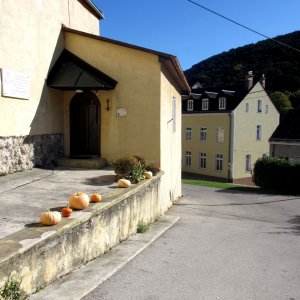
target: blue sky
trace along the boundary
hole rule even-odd
[[[185,0],[92,0],[104,14],[105,18],[100,24],[101,35],[110,38],[175,55],[177,56],[184,71],[200,61],[212,56],[237,47],[263,40],[265,38],[231,23]],[[247,0],[194,0],[194,1],[259,32],[271,37],[292,32],[300,29],[300,0]]]

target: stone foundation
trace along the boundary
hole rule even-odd
[[[0,175],[4,175],[22,171],[36,167],[40,167],[48,165],[52,161],[64,155],[63,148],[63,134],[48,134],[44,135],[24,136],[18,136],[0,137]]]

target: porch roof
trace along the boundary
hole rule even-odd
[[[110,77],[99,70],[90,65],[75,55],[68,51],[69,50],[64,49],[59,57],[50,71],[48,75],[47,81],[47,85],[52,88],[63,90],[91,89],[96,90],[107,90],[114,89],[117,83],[118,82]]]

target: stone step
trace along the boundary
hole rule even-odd
[[[96,158],[61,158],[56,160],[57,166],[62,167],[75,168],[94,169],[101,169],[105,167],[106,165],[106,161],[104,158],[100,158],[98,157]]]

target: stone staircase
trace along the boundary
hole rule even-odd
[[[106,161],[104,158],[94,157],[84,158],[86,157],[80,158],[69,158],[65,157],[56,160],[56,163],[58,167],[75,168],[94,169],[101,169],[105,167],[106,165]]]

